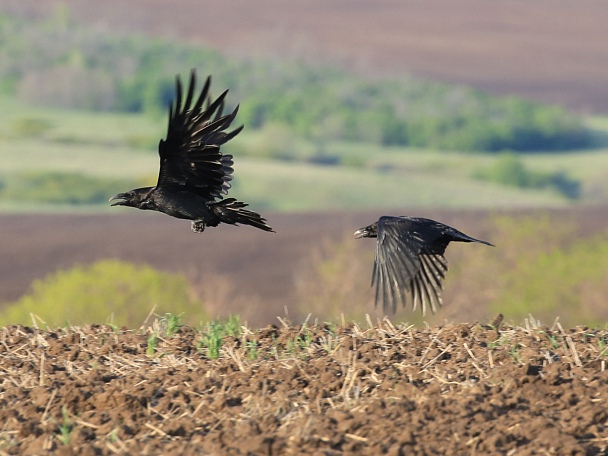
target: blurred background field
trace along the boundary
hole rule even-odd
[[[234,314],[255,327],[277,322],[277,316],[301,323],[309,314],[313,321],[364,320],[367,313],[374,321],[383,314],[373,308],[373,292],[370,285],[374,248],[373,240],[353,240],[352,231],[371,222],[378,211],[348,212],[269,213],[269,219],[278,233],[261,236],[253,230],[232,227],[210,231],[195,241],[186,222],[148,214],[122,215],[78,214],[35,215],[23,214],[4,215],[0,270],[3,310],[0,324],[32,322],[31,312],[50,325],[79,324],[87,319],[138,328],[152,310],[159,315],[183,311],[185,323],[198,325],[210,318],[225,318]],[[595,208],[527,210],[495,212],[463,210],[418,210],[414,214],[434,218],[494,243],[495,248],[474,244],[452,244],[446,254],[450,267],[444,291],[444,307],[435,315],[422,316],[408,308],[400,310],[394,319],[418,324],[452,322],[487,321],[502,312],[507,320],[520,324],[530,314],[549,326],[557,317],[564,326],[583,324],[602,328],[606,322],[607,247],[606,210]],[[148,284],[152,281],[175,283],[171,296]],[[141,271],[150,266],[159,278],[151,279]],[[126,305],[124,299],[138,292],[142,295]]]
[[[141,314],[125,315],[125,290],[116,277],[128,277],[135,290],[147,288],[142,268],[153,267],[158,274],[177,273],[181,299],[143,295],[136,307],[146,314],[156,305],[160,313],[183,309],[193,322],[237,312],[254,324],[266,324],[287,311],[293,318],[360,318],[372,312],[369,284],[374,244],[352,239],[352,232],[383,214],[428,215],[497,244],[496,249],[457,245],[449,248],[450,271],[444,296],[446,307],[426,322],[485,320],[500,311],[517,322],[531,313],[547,323],[559,316],[565,323],[602,325],[606,320],[605,303],[608,196],[608,99],[597,81],[606,80],[599,16],[607,9],[602,2],[589,2],[581,10],[568,0],[543,11],[540,6],[516,1],[512,11],[488,10],[484,1],[465,1],[470,15],[433,37],[409,21],[425,17],[429,31],[448,20],[448,3],[442,12],[406,2],[403,7],[384,1],[363,6],[333,1],[320,6],[318,17],[329,7],[340,25],[310,22],[311,8],[297,16],[279,6],[266,19],[275,25],[264,36],[260,18],[239,1],[231,7],[214,1],[196,2],[184,0],[173,14],[156,2],[134,2],[129,6],[83,2],[4,2],[0,7],[0,213],[4,241],[0,293],[2,324],[31,321],[30,311],[56,325],[78,317],[74,306],[96,308],[87,315],[130,325],[140,325]],[[232,196],[245,200],[268,217],[276,236],[227,227],[195,237],[187,223],[108,207],[107,198],[123,190],[155,183],[158,170],[157,142],[165,134],[167,102],[172,98],[175,73],[187,74],[191,68],[213,76],[214,94],[229,88],[228,107],[241,103],[237,124],[244,123],[246,129],[224,149],[236,156]],[[374,17],[365,47],[352,38],[364,19]],[[187,17],[214,17],[206,31],[197,30]],[[400,62],[391,61],[385,50],[390,33]],[[92,290],[89,277],[104,274],[106,287]],[[405,310],[397,316],[421,324],[421,317]],[[476,13],[478,28],[467,33],[463,28]],[[483,68],[463,68],[476,54]],[[226,30],[227,39],[218,41],[212,30]],[[569,34],[561,34],[560,21],[570,21]],[[472,45],[471,36],[487,45],[487,50]],[[393,18],[400,17],[410,28],[398,27]],[[542,15],[544,20],[534,24],[526,19]],[[573,20],[585,13],[586,23]],[[89,300],[91,293],[106,299]]]
[[[601,147],[557,152],[515,153],[511,151],[492,153],[451,151],[328,140],[320,145],[294,134],[286,126],[272,125],[241,133],[231,144],[230,151],[237,156],[234,194],[247,195],[252,205],[275,211],[289,211],[410,207],[480,208],[529,207],[551,207],[604,202],[608,192],[607,173],[608,148]],[[156,143],[164,131],[164,120],[132,114],[62,110],[33,107],[3,96],[0,117],[0,139],[3,151],[0,157],[0,208],[12,210],[57,210],[56,205],[98,205],[93,210],[108,211],[107,196],[127,187],[150,185],[155,182],[158,170]],[[596,135],[608,129],[597,117],[589,121]]]

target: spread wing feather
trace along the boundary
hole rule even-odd
[[[238,105],[231,114],[223,115],[226,91],[213,101],[209,93],[211,82],[210,76],[206,80],[204,85],[195,102],[196,74],[192,69],[185,99],[180,76],[176,76],[176,98],[169,108],[169,120],[166,138],[159,143],[160,169],[157,187],[168,186],[183,186],[189,191],[211,200],[222,197],[222,194],[226,194],[231,186],[230,182],[233,178],[233,156],[221,154],[220,146],[234,137],[242,130],[242,126],[230,132],[226,132],[237,115]]]
[[[372,276],[372,286],[376,284],[376,305],[381,303],[386,312],[389,308],[395,313],[398,301],[405,305],[407,300],[406,295],[410,298],[414,310],[420,305],[424,316],[428,305],[433,313],[442,305],[441,294],[445,275],[448,269],[447,262],[443,254],[448,244],[438,241],[441,232],[429,234],[428,230],[424,232],[417,230],[418,224],[415,218],[395,217],[381,217],[378,223],[378,237],[376,245],[376,254]]]

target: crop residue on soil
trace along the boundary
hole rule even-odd
[[[568,331],[528,324],[526,328],[502,327],[498,329],[474,323],[422,329],[395,325],[386,320],[374,325],[269,326],[255,331],[243,328],[214,346],[209,335],[185,326],[172,335],[160,328],[137,332],[96,325],[50,330],[13,326],[0,329],[0,454],[41,454],[51,450],[60,454],[357,454],[605,454],[608,443],[608,331],[578,328]]]

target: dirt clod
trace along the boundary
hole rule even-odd
[[[174,335],[160,338],[153,356],[145,350],[146,334],[97,326],[75,327],[53,331],[15,326],[0,329],[0,424],[0,449],[3,454],[81,454],[90,455],[129,454],[324,454],[400,455],[449,454],[542,454],[599,455],[608,452],[608,375],[602,348],[608,333],[584,328],[552,333],[552,339],[537,336],[549,333],[549,328],[515,328],[502,325],[500,331],[475,324],[419,329],[384,322],[372,327],[332,327],[269,327],[224,338],[218,359],[211,359],[196,346],[200,335],[193,328],[183,328]]]

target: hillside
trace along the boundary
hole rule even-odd
[[[494,2],[479,0],[421,2],[417,1],[367,0],[355,2],[339,0],[314,0],[288,3],[268,0],[253,3],[246,0],[225,1],[219,0],[181,0],[169,3],[162,0],[142,0],[126,3],[119,0],[104,1],[58,0],[10,0],[0,3],[0,10],[32,15],[47,15],[59,4],[66,5],[71,16],[84,23],[102,25],[109,30],[138,31],[189,40],[243,56],[258,55],[300,56],[311,61],[340,62],[359,72],[367,74],[412,74],[449,82],[461,83],[499,94],[516,94],[547,103],[561,104],[582,112],[608,113],[608,97],[604,82],[608,79],[608,48],[604,45],[608,40],[608,30],[605,26],[608,4],[601,0],[554,0]]]

